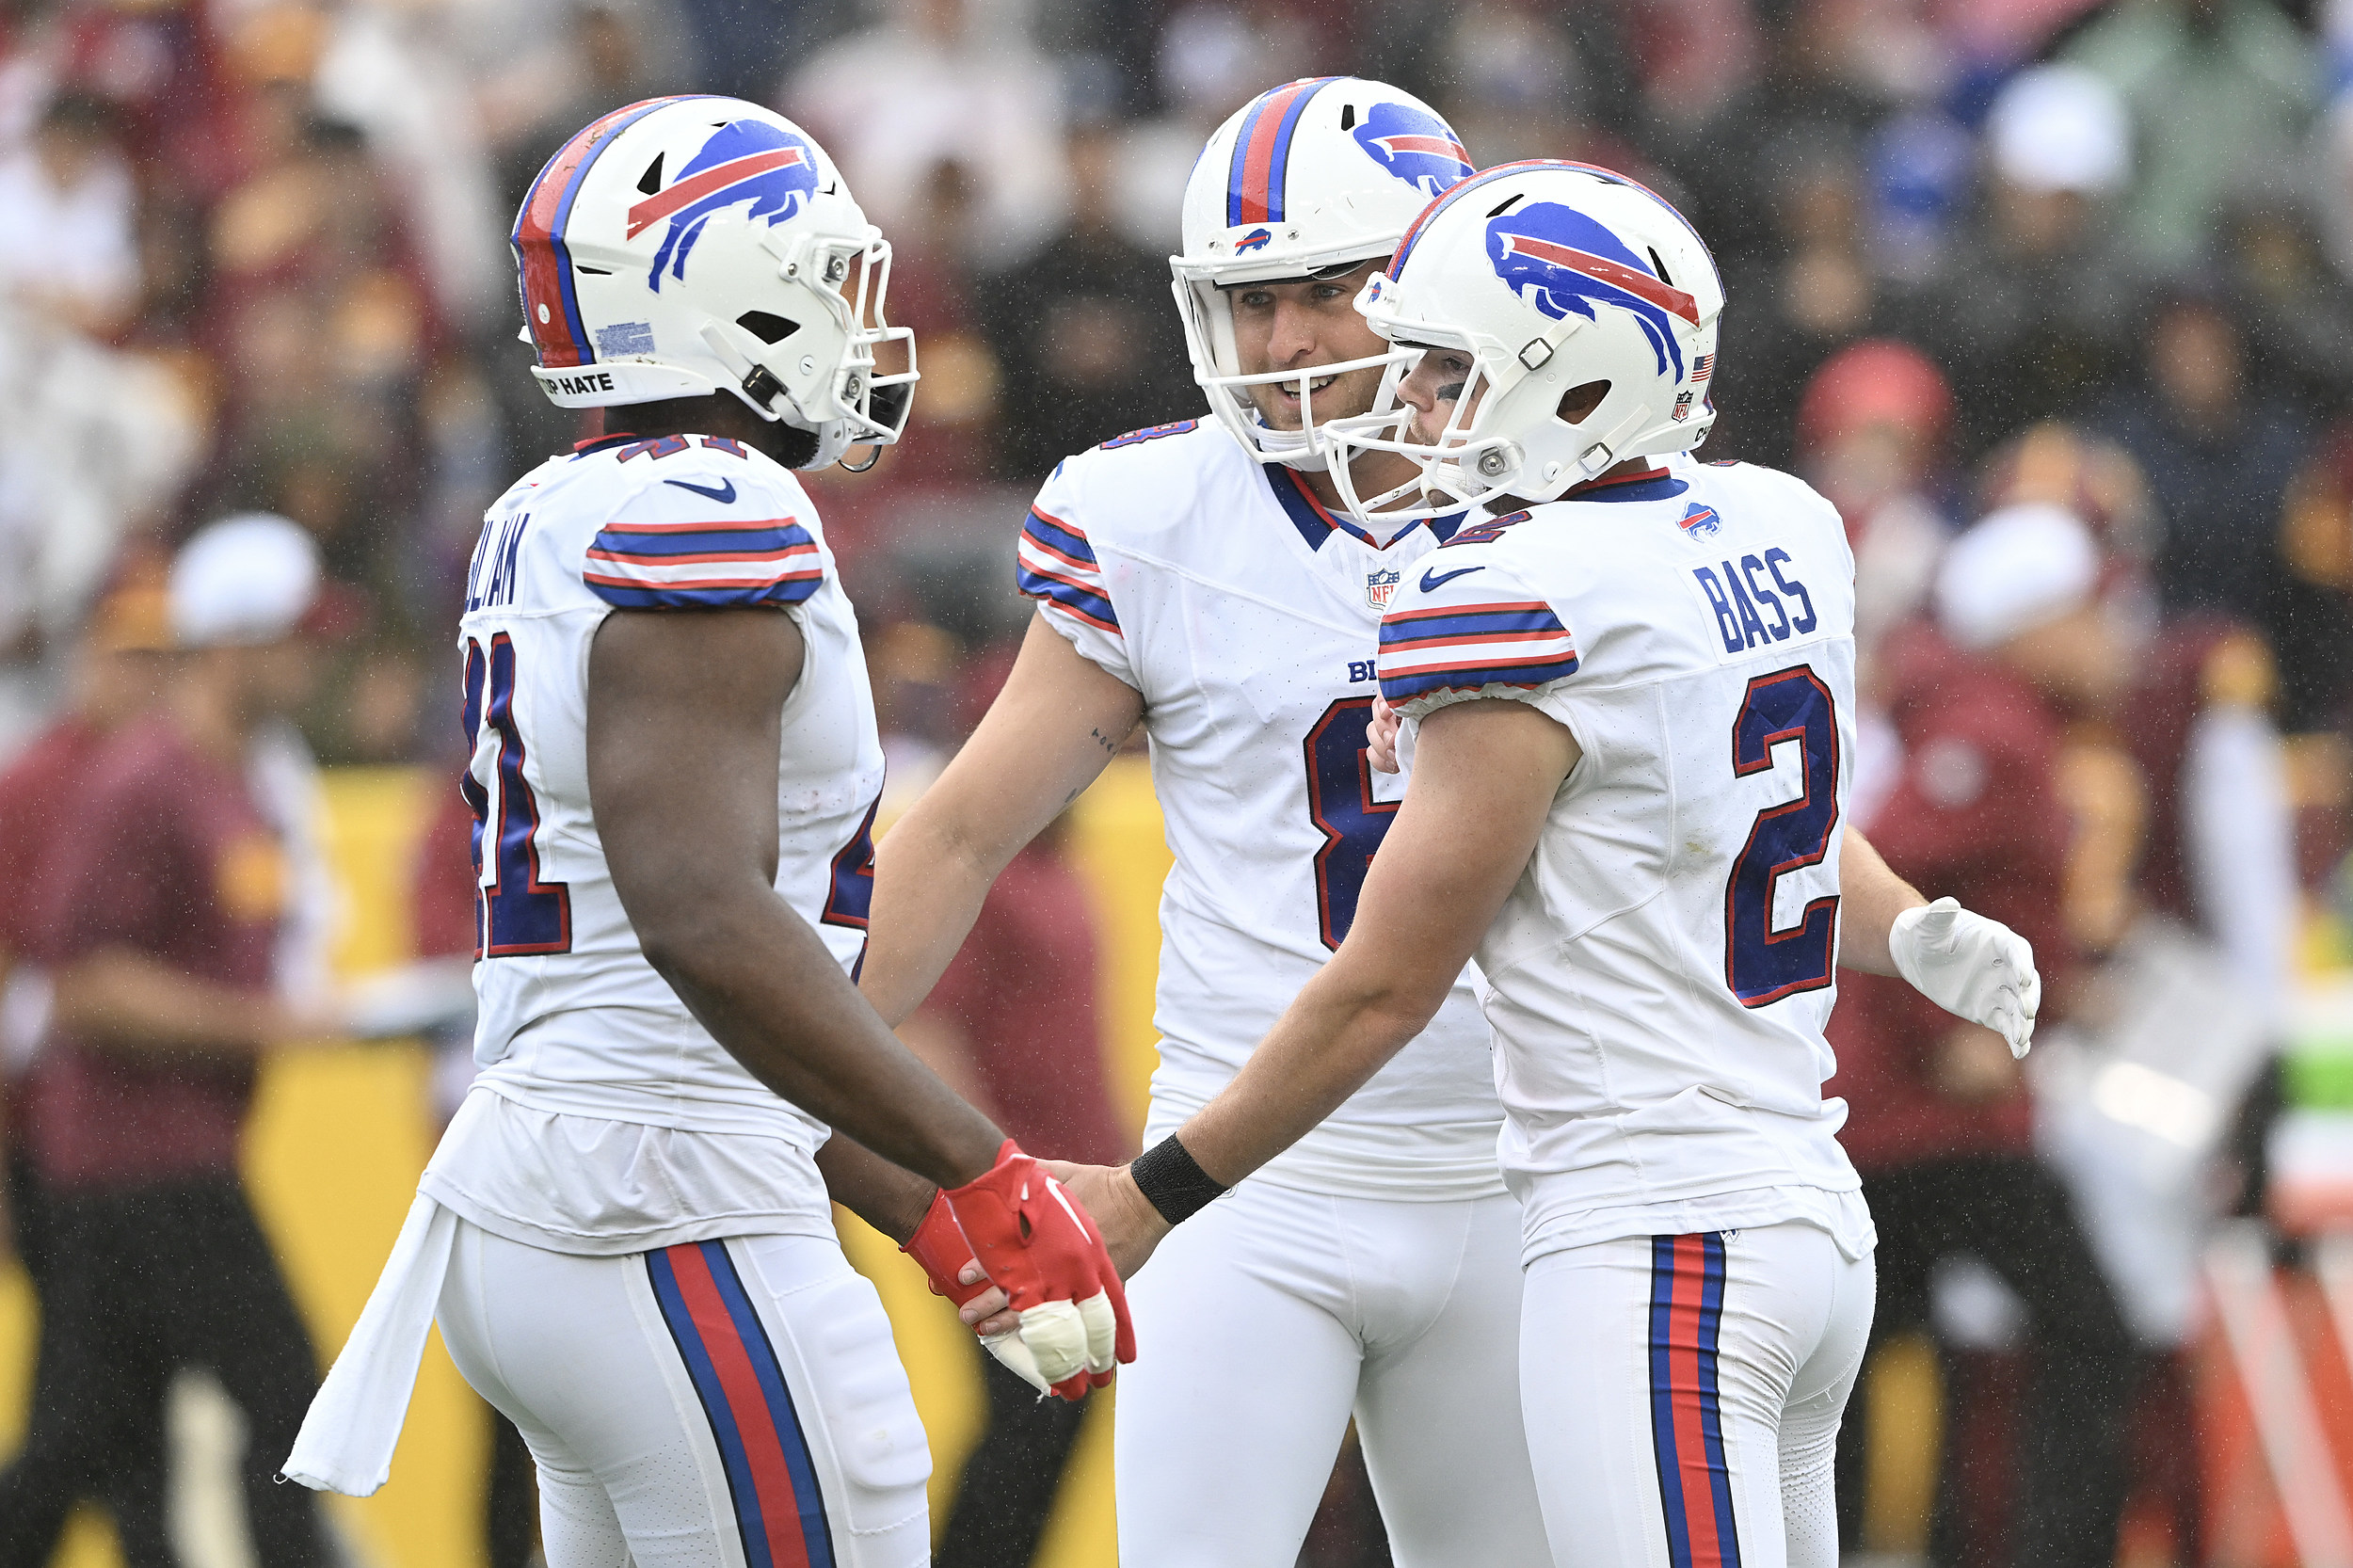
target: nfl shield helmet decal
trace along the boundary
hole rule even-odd
[[[1610,231],[1586,215],[1560,203],[1540,202],[1515,207],[1487,224],[1487,255],[1497,276],[1543,313],[1559,321],[1572,312],[1597,321],[1596,306],[1606,305],[1630,312],[1640,324],[1657,354],[1659,373],[1683,381],[1685,366],[1673,326],[1676,318],[1696,326],[1699,307],[1691,296],[1659,279],[1647,262],[1634,255]]]
[[[1351,129],[1356,143],[1385,171],[1433,199],[1474,171],[1466,152],[1442,119],[1396,103],[1376,103],[1369,106],[1364,119]]]
[[[686,261],[704,227],[714,214],[741,203],[751,203],[749,216],[774,225],[794,216],[818,188],[819,169],[815,153],[806,141],[769,124],[746,119],[719,128],[678,172],[674,183],[631,206],[627,234],[632,238],[654,223],[666,221],[667,229],[648,277],[648,286],[659,292],[665,268],[671,278],[682,279]]]
[[[1366,596],[1369,606],[1377,611],[1386,611],[1401,581],[1401,573],[1394,569],[1377,568],[1368,574],[1366,582]]]

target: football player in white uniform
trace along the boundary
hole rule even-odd
[[[478,1078],[434,1156],[392,1260],[285,1467],[295,1480],[364,1493],[381,1484],[429,1319],[470,1382],[520,1429],[536,1458],[551,1568],[635,1564],[912,1565],[929,1561],[926,1442],[877,1295],[842,1256],[826,1200],[833,1193],[913,1246],[948,1288],[975,1256],[1019,1316],[1016,1336],[1041,1381],[1075,1397],[1128,1357],[1123,1306],[1099,1239],[1030,1159],[905,1051],[854,989],[868,918],[872,823],[884,772],[856,620],[810,501],[791,472],[898,438],[914,371],[877,372],[889,253],[817,144],[783,118],[743,101],[696,96],[637,103],[585,127],[544,168],[513,231],[539,382],[564,407],[608,406],[607,435],[535,468],[491,507],[472,563],[460,638],[479,875]]]
[[[1225,1207],[1210,1200],[1317,1126],[1449,1004],[1464,963],[1476,957],[1506,1114],[1501,1164],[1524,1208],[1521,1399],[1554,1559],[1563,1568],[1835,1568],[1833,1443],[1872,1317],[1874,1230],[1835,1135],[1845,1108],[1821,1096],[1835,964],[1905,976],[1940,1002],[2026,1047],[2040,986],[2024,941],[1947,902],[1929,907],[1843,824],[1852,746],[1852,565],[1837,513],[1798,480],[1756,467],[1695,463],[1723,293],[1704,244],[1670,206],[1629,180],[1584,166],[1539,161],[1485,171],[1431,205],[1358,302],[1408,373],[1374,413],[1330,428],[1336,477],[1355,491],[1364,451],[1413,461],[1410,480],[1349,504],[1374,517],[1518,501],[1433,553],[1383,619],[1380,682],[1417,743],[1410,791],[1366,879],[1352,933],[1221,1096],[1121,1174],[1076,1173],[1120,1255],[1205,1207],[1163,1248]]]
[[[1470,171],[1452,130],[1418,100],[1375,82],[1328,77],[1286,84],[1246,105],[1211,137],[1187,189],[1175,288],[1212,414],[1117,438],[1064,461],[1039,493],[1019,542],[1018,583],[1039,606],[1014,672],[970,742],[885,840],[876,870],[874,936],[861,984],[887,1019],[912,1011],[953,954],[999,869],[1082,790],[1142,723],[1175,864],[1163,890],[1151,1130],[1160,1136],[1209,1102],[1352,928],[1365,872],[1402,792],[1364,761],[1380,613],[1463,520],[1454,515],[1375,529],[1341,517],[1311,437],[1317,423],[1370,408],[1388,349],[1350,308],[1354,293],[1432,197]],[[1497,1103],[1487,1032],[1468,985],[1455,984],[1416,1042],[1284,1157],[1160,1255],[1130,1297],[1150,1353],[1121,1380],[1115,1446],[1120,1548],[1128,1568],[1287,1568],[1295,1560],[1353,1412],[1398,1562],[1528,1568],[1546,1558],[1516,1406],[1517,1213],[1496,1167]]]

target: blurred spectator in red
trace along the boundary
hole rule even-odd
[[[70,91],[51,100],[27,148],[0,155],[0,291],[13,296],[20,304],[95,337],[111,337],[128,324],[137,301],[139,270],[135,236],[136,191],[116,139],[113,112],[100,99]]]
[[[1921,609],[1949,530],[1931,494],[1945,462],[1955,410],[1952,395],[1942,373],[1919,351],[1896,340],[1877,339],[1844,349],[1825,363],[1807,386],[1797,408],[1798,472],[1839,509],[1855,556],[1857,660],[1860,684],[1870,689],[1877,677],[1875,653],[1882,637]]]
[[[2020,72],[1997,97],[1988,119],[1982,214],[1923,287],[1914,321],[1921,341],[1953,372],[1965,427],[1961,433],[1965,455],[1981,452],[2027,421],[2083,416],[2085,402],[2100,394],[2128,369],[2143,326],[2144,278],[2107,225],[2106,204],[2130,177],[2131,137],[2127,115],[2114,88],[2074,66],[2044,66]]]
[[[153,1432],[168,1382],[183,1365],[209,1366],[244,1416],[248,1442],[237,1464],[252,1546],[263,1568],[323,1565],[330,1560],[313,1497],[271,1480],[318,1383],[314,1351],[238,1175],[239,1144],[261,1055],[323,1036],[332,1028],[323,1007],[283,1000],[289,941],[299,915],[299,852],[282,828],[284,806],[262,781],[274,724],[307,696],[316,655],[304,625],[322,602],[315,549],[287,520],[246,517],[201,530],[174,560],[168,590],[177,664],[161,710],[118,736],[80,782],[77,834],[59,853],[53,884],[57,919],[43,954],[56,978],[54,1022],[29,1080],[24,1126],[54,1224],[56,1254],[25,1446],[0,1481],[0,1521],[15,1528],[10,1490],[45,1472],[102,1477],[144,1423]]]
[[[1827,1090],[1846,1096],[1850,1117],[1842,1134],[1881,1231],[1875,1341],[1929,1325],[1935,1266],[1952,1255],[1975,1255],[2023,1302],[2037,1359],[2009,1560],[2022,1568],[2111,1568],[2124,1485],[2122,1441],[2133,1345],[2063,1186],[2033,1153],[2031,1109],[2018,1067],[1998,1035],[1952,1021],[1902,984],[1849,975],[1828,1031],[1840,1068]],[[1936,623],[1907,631],[1889,648],[1889,710],[1904,751],[1897,787],[1862,826],[1896,872],[1931,897],[1952,895],[2029,938],[2044,979],[2043,1019],[2065,1017],[2075,980],[2086,878],[2062,780],[2064,727],[2070,716],[2106,708],[2125,673],[2096,597],[2100,561],[2089,529],[2057,507],[2030,504],[1999,511],[1959,536],[1945,555],[1936,582]],[[1941,1562],[1990,1560],[1957,1550],[1954,1479],[1964,1444],[1945,1444],[1934,1557]],[[1858,1507],[1868,1408],[1854,1410],[1841,1437],[1842,1496]]]
[[[1064,828],[1057,824],[1018,854],[993,884],[970,935],[922,1008],[900,1027],[901,1037],[956,1090],[985,1110],[1025,1147],[1052,1151],[1055,1158],[1115,1162],[1131,1157],[1136,1144],[1113,1116],[1103,1076],[1095,922],[1085,889],[1064,857]],[[943,1568],[1022,1568],[1032,1560],[1085,1413],[1084,1407],[1037,1399],[1033,1389],[988,1357],[982,1357],[989,1417],[966,1466],[935,1560]]]
[[[2160,608],[2169,615],[2200,609],[2220,611],[2261,625],[2277,568],[2279,526],[2287,488],[2310,447],[2308,418],[2269,390],[2249,387],[2242,331],[2219,301],[2208,293],[2184,288],[2161,302],[2147,328],[2147,380],[2117,396],[2104,410],[2103,424],[2145,473],[2163,522],[2153,568]]]
[[[159,694],[171,635],[160,564],[133,561],[118,573],[118,584],[99,602],[79,642],[64,712],[0,777],[0,1143],[6,1154],[5,1207],[0,1208],[0,1249],[11,1244],[39,1301],[55,1304],[56,1225],[24,1139],[21,1116],[24,1077],[46,1027],[55,984],[46,965],[56,929],[64,920],[54,884],[56,864],[86,825],[81,796],[111,737],[150,711]],[[70,1511],[84,1491],[102,1493],[128,1560],[138,1568],[168,1561],[161,1433],[151,1425],[126,1429],[102,1477],[40,1459],[0,1481],[0,1562],[46,1563]]]
[[[1125,432],[1199,412],[1179,319],[1170,299],[1167,254],[1145,249],[1120,232],[1115,206],[1119,145],[1114,126],[1097,121],[1078,129],[1069,140],[1072,211],[1070,224],[1032,261],[986,275],[976,285],[982,328],[1004,369],[995,469],[1005,481],[1034,485],[1068,454]]]
[[[2313,41],[2269,0],[2128,0],[2114,6],[2067,45],[2063,57],[2109,80],[2129,103],[2139,153],[2137,175],[2124,200],[2124,232],[2141,256],[2160,265],[2181,266],[2198,260],[2214,216],[2236,190],[2295,165],[2324,88],[2321,56]]]

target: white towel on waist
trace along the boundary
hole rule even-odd
[[[456,1235],[457,1216],[421,1193],[414,1202],[383,1271],[346,1343],[311,1405],[292,1450],[281,1468],[284,1477],[306,1486],[361,1497],[375,1494],[387,1480]]]

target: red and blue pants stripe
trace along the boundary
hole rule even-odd
[[[1724,1447],[1719,1396],[1719,1348],[1725,1279],[1723,1239],[1719,1232],[1653,1238],[1649,1340],[1649,1384],[1654,1450],[1672,1568],[1738,1568],[1741,1557]]]
[[[824,1503],[809,1448],[777,1356],[724,1241],[681,1243],[646,1255],[654,1295],[709,1420],[728,1483],[735,1520],[748,1568],[833,1568],[835,1560]]]

